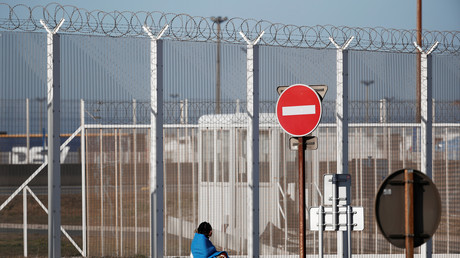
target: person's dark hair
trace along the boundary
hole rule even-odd
[[[205,221],[206,222],[202,222],[199,226],[197,230],[197,233],[205,235],[205,236],[209,236],[209,234],[212,230],[212,229],[211,225],[207,222]]]

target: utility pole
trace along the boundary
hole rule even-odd
[[[416,104],[416,123],[420,123],[421,121],[421,53],[418,49],[418,52],[416,56],[416,99],[417,97]],[[418,46],[422,47],[422,0],[417,0],[417,28],[416,32],[417,44]]]
[[[368,123],[369,117],[369,100],[368,91],[369,86],[373,84],[374,82],[374,80],[362,80],[361,83],[363,83],[365,85],[366,89],[366,123]]]
[[[211,19],[217,26],[217,51],[216,72],[216,97],[215,95],[216,103],[216,107],[215,112],[216,114],[220,114],[220,96],[220,67],[220,49],[221,33],[221,29],[220,24],[226,21],[228,17],[223,17],[220,16],[216,17],[211,17]]]
[[[43,108],[42,104],[46,101],[46,97],[40,98],[39,97],[35,98],[39,103],[39,135],[41,132],[42,140],[42,150],[40,154],[43,161],[43,163],[45,159],[44,158],[45,152],[44,154],[45,144],[45,129],[42,123],[43,117],[42,112],[43,114]]]
[[[298,137],[298,163],[299,173],[298,171],[299,177],[299,248],[300,258],[306,258],[306,236],[305,232],[306,220],[306,215],[305,210],[306,212],[305,195],[305,153],[305,143],[306,137],[302,136],[303,137]]]

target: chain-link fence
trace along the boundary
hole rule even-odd
[[[274,113],[278,94],[275,88],[296,83],[328,85],[329,89],[322,103],[322,120],[314,135],[318,136],[318,150],[306,152],[306,207],[318,206],[321,202],[323,174],[337,173],[337,157],[344,151],[337,148],[337,108],[347,109],[348,171],[352,176],[351,205],[364,207],[365,230],[352,233],[352,254],[402,254],[404,250],[389,245],[376,227],[374,212],[374,199],[380,184],[390,173],[403,168],[422,169],[422,129],[417,117],[419,105],[416,67],[417,57],[412,44],[413,32],[370,28],[298,27],[231,18],[221,38],[217,36],[213,26],[205,18],[171,14],[88,11],[69,6],[51,5],[44,7],[9,6],[0,3],[11,15],[0,20],[0,157],[0,204],[0,253],[8,255],[47,255],[47,182],[48,114],[46,94],[47,76],[47,41],[35,17],[44,12],[44,21],[51,26],[59,22],[60,15],[66,19],[60,37],[62,223],[67,235],[63,233],[62,256],[149,256],[151,249],[151,205],[152,135],[150,130],[153,117],[150,39],[145,38],[140,26],[146,24],[154,30],[170,24],[162,42],[161,77],[162,149],[163,193],[163,255],[168,256],[189,256],[194,229],[205,219],[214,227],[212,240],[218,249],[228,250],[231,256],[243,256],[249,254],[250,202],[250,158],[248,124],[252,118],[248,113],[247,49],[237,31],[253,37],[263,30],[267,32],[260,43],[255,70],[258,86],[258,182],[259,188],[258,213],[260,255],[296,256],[299,249],[299,229],[297,153],[289,149],[289,137],[278,124]],[[442,196],[442,218],[432,244],[434,254],[460,254],[459,183],[460,156],[460,59],[458,53],[458,32],[424,32],[424,47],[441,40],[440,48],[431,55],[430,81],[432,88],[432,178]],[[337,107],[337,50],[331,48],[329,37],[345,40],[351,36],[356,36],[347,53],[347,101]],[[336,232],[324,232],[324,254],[335,254],[338,248]],[[307,255],[318,253],[318,233],[307,230]],[[127,21],[113,29],[107,19]],[[220,64],[215,60],[220,51]]]

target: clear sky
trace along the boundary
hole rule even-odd
[[[380,27],[412,30],[416,28],[416,16],[417,0],[225,0],[130,0],[126,1],[120,0],[66,0],[58,2],[64,5],[71,5],[91,10],[97,9],[109,12],[114,10],[123,11],[156,11],[172,13],[184,13],[194,16],[226,16],[230,18],[238,17],[243,18],[250,18],[258,20],[265,20],[276,23],[311,26],[320,25],[328,25],[358,27]],[[422,0],[422,25],[424,30],[453,31],[460,31],[460,0]],[[22,3],[30,6],[43,5],[53,2],[45,0],[0,0],[0,2],[7,3],[11,5]],[[8,17],[3,8],[0,14],[0,18]]]

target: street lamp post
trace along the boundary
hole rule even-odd
[[[45,97],[41,98],[38,97],[34,99],[39,102],[39,135],[41,132],[42,144],[42,150],[40,153],[40,155],[42,155],[43,162],[44,160],[44,155],[46,155],[45,150],[45,129],[43,124],[42,123],[43,117],[42,112],[43,114],[43,108],[42,104],[46,101],[46,98]]]
[[[366,87],[366,123],[368,122],[369,114],[368,116],[369,110],[369,105],[368,101],[369,103],[368,90],[369,86],[373,84],[374,82],[374,80],[362,80],[361,83],[363,83]]]
[[[228,17],[223,17],[220,16],[216,17],[211,17],[211,19],[217,26],[217,51],[216,72],[216,97],[215,95],[216,101],[216,107],[215,112],[216,114],[220,114],[220,63],[220,45],[221,37],[220,39],[221,29],[220,24],[226,21]]]
[[[421,52],[417,50],[416,61],[416,99],[417,97],[416,104],[416,123],[420,123],[421,121]],[[416,33],[417,45],[421,47],[422,47],[422,0],[417,0],[417,28]]]

